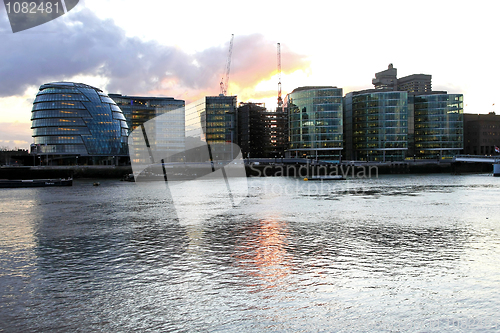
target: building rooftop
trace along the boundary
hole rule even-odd
[[[76,87],[83,88],[90,88],[95,90],[99,92],[104,92],[100,89],[86,84],[81,83],[67,82],[52,82],[50,83],[44,84],[40,86],[39,90],[44,90],[44,89],[57,87],[58,88],[72,88]]]
[[[333,89],[331,88],[339,89],[335,86],[302,86],[304,87],[299,87],[293,90],[292,93],[302,91],[318,89]]]

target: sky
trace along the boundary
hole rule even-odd
[[[32,141],[30,120],[32,103],[41,84],[57,81],[81,82],[97,87],[108,93],[148,96],[167,96],[191,102],[205,96],[220,94],[219,84],[225,72],[231,35],[235,34],[229,79],[228,94],[237,95],[239,102],[264,102],[270,110],[276,107],[278,83],[277,64],[277,43],[281,44],[282,85],[283,97],[297,87],[311,85],[328,85],[343,88],[344,94],[352,91],[373,88],[371,81],[375,73],[386,69],[391,62],[398,71],[398,77],[420,73],[432,75],[432,89],[464,94],[464,112],[471,113],[499,112],[497,105],[500,101],[500,66],[498,60],[499,47],[497,18],[500,7],[500,1],[470,1],[424,0],[416,2],[389,1],[239,1],[81,0],[79,4],[64,16],[29,30],[12,33],[5,7],[0,4],[0,147],[27,149]]]

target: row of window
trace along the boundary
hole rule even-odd
[[[37,111],[33,111],[32,113],[31,120],[37,119],[50,118],[71,118],[75,117],[80,118],[91,118],[91,117],[88,111],[83,109],[81,110],[55,110]]]
[[[422,143],[417,143],[416,142],[415,147],[419,149],[428,149],[445,148],[449,149],[450,148],[455,148],[462,149],[463,144],[461,140],[459,141],[446,142],[426,143],[428,142]]]
[[[402,120],[406,120],[407,116],[404,114],[387,114],[383,115],[369,115],[357,116],[352,120],[357,123],[362,122],[376,122],[380,121],[384,122],[385,121]]]
[[[408,129],[404,128],[393,127],[391,128],[381,128],[361,129],[357,129],[353,134],[354,136],[373,135],[378,135],[399,134],[406,134]]]
[[[80,94],[80,91],[76,90],[78,89],[62,88],[47,88],[43,90],[38,92],[37,95],[37,96],[41,95],[50,94]]]
[[[290,130],[290,134],[294,135],[295,134],[307,134],[324,133],[328,133],[339,134],[343,133],[343,129],[340,127],[341,128],[322,127],[318,127],[316,128],[294,128]]]
[[[68,154],[83,155],[87,155],[87,150],[85,146],[86,145],[81,144],[79,145],[46,145],[40,146],[38,151],[39,153],[58,154]]]
[[[39,137],[35,137],[34,139],[34,143],[37,144],[83,144],[83,140],[82,140],[81,136],[41,136]]]
[[[325,148],[342,148],[342,141],[324,141],[322,142],[308,142],[292,143],[290,146],[291,149],[299,149],[304,148],[304,149]]]
[[[83,119],[79,118],[59,119],[54,118],[51,118],[47,119],[37,119],[32,121],[32,126],[33,128],[40,127],[47,127],[68,126],[86,126],[86,125]]]
[[[84,95],[80,94],[45,94],[43,95],[38,95],[35,100],[34,103],[46,102],[63,101],[89,101]]]
[[[42,110],[59,109],[85,109],[85,107],[79,101],[69,102],[65,102],[58,101],[54,102],[45,102],[37,103],[33,105],[32,111]]]
[[[342,135],[340,134],[332,134],[328,133],[326,134],[309,134],[295,135],[291,135],[291,138],[293,142],[301,142],[320,141],[337,141],[342,140]]]
[[[77,127],[73,128],[63,127],[43,127],[39,128],[34,128],[32,134],[33,136],[52,135],[69,135],[67,134],[76,135],[90,135],[90,130],[86,127]]]
[[[407,143],[406,141],[402,141],[400,142],[394,142],[388,143],[384,146],[385,145],[380,145],[377,143],[358,143],[354,145],[356,149],[360,150],[365,149],[377,149],[381,150],[388,149],[403,149],[407,148]]]

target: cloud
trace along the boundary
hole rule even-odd
[[[0,12],[0,32],[5,52],[0,53],[0,97],[20,95],[29,87],[40,85],[47,82],[69,80],[76,76],[99,76],[107,79],[107,87],[98,87],[108,91],[131,95],[157,93],[185,99],[191,92],[196,96],[204,92],[208,94],[218,94],[220,80],[223,74],[228,52],[228,44],[207,49],[190,55],[179,48],[163,45],[154,41],[144,41],[136,37],[128,37],[123,29],[115,25],[112,20],[102,20],[86,7],[45,25],[43,31],[49,29],[53,32],[42,33],[34,29],[23,32],[12,34],[5,15]],[[241,87],[251,87],[276,73],[276,43],[266,40],[261,34],[242,36],[235,36],[230,81]],[[304,57],[283,48],[282,59],[284,72],[309,66],[308,62]]]
[[[2,122],[4,123],[0,123],[0,128],[2,129],[0,132],[0,147],[8,147],[13,150],[15,147],[27,149],[32,141],[33,142],[31,135],[31,123],[22,123],[18,122],[8,123]]]

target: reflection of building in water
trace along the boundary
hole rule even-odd
[[[279,281],[290,274],[292,264],[291,259],[291,255],[286,251],[287,243],[288,229],[286,223],[282,221],[271,219],[266,220],[260,220],[249,229],[240,231],[244,236],[239,244],[236,244],[234,255],[237,261],[237,265],[242,268],[245,274],[261,279],[268,283],[273,283],[269,287],[279,284]]]

